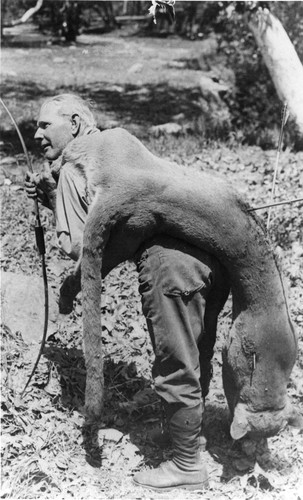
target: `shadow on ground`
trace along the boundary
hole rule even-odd
[[[104,409],[102,420],[97,422],[86,420],[82,428],[83,444],[86,454],[86,460],[92,467],[102,467],[102,450],[99,444],[98,431],[104,427],[118,430],[124,434],[131,434],[134,428],[138,431],[142,426],[141,420],[146,413],[153,411],[160,405],[152,396],[143,409],[132,403],[133,396],[150,385],[150,381],[137,375],[135,364],[121,361],[117,362],[109,359],[104,362]],[[51,341],[44,351],[44,356],[53,363],[56,368],[60,389],[56,396],[61,402],[62,406],[70,410],[76,410],[83,414],[85,401],[85,390],[86,372],[83,351],[75,348],[69,349],[54,346]],[[135,437],[136,444],[144,456],[146,445]]]
[[[172,457],[172,450],[170,446],[160,448],[151,442],[151,433],[156,429],[160,430],[162,415],[160,401],[150,388],[150,381],[138,375],[134,364],[121,361],[117,362],[107,359],[104,367],[105,389],[104,415],[101,423],[86,422],[82,429],[83,443],[86,453],[86,460],[93,467],[102,467],[102,450],[99,445],[98,432],[104,425],[110,429],[117,429],[125,435],[129,435],[131,441],[139,450],[145,463],[150,466],[155,467],[162,461]],[[84,405],[86,373],[83,352],[78,349],[66,349],[58,347],[50,342],[44,351],[44,356],[56,366],[60,388],[60,397],[62,405],[71,410],[76,409],[82,413]],[[207,441],[207,450],[217,463],[223,464],[223,478],[230,478],[237,474],[231,464],[230,453],[233,443],[229,433],[229,417],[227,408],[209,404],[204,414],[204,425],[203,432]],[[133,406],[134,396],[147,388],[148,394],[146,405]]]
[[[103,82],[96,84],[91,84],[89,90],[84,87],[59,87],[52,91],[48,88],[31,82],[20,82],[16,84],[15,80],[7,79],[2,83],[2,94],[4,102],[9,102],[13,101],[26,103],[27,114],[31,112],[36,116],[24,116],[24,110],[22,106],[14,111],[15,117],[28,148],[34,154],[40,154],[39,146],[35,144],[34,137],[38,112],[43,101],[47,98],[58,93],[70,92],[78,94],[84,98],[93,101],[99,128],[108,128],[113,125],[125,127],[137,125],[141,131],[141,138],[149,134],[149,127],[172,121],[176,115],[183,115],[182,121],[198,119],[201,114],[201,109],[199,103],[199,90],[192,88],[187,89],[174,87],[164,83],[153,85],[138,86],[132,85],[115,85]],[[2,142],[12,144],[16,152],[22,152],[19,140],[13,127],[8,118],[4,116],[1,129]]]

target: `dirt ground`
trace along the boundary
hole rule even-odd
[[[2,358],[2,479],[1,498],[10,499],[34,498],[41,499],[120,499],[295,500],[303,499],[303,442],[300,430],[289,427],[275,437],[256,443],[246,439],[234,443],[229,434],[229,416],[221,380],[221,352],[230,324],[231,299],[220,316],[214,363],[214,374],[206,403],[204,430],[207,443],[201,452],[207,463],[210,477],[210,489],[202,492],[173,491],[160,495],[133,486],[132,476],[136,470],[156,465],[171,456],[171,448],[159,449],[152,444],[148,433],[161,425],[161,407],[153,391],[151,372],[153,353],[141,312],[134,265],[127,262],[112,272],[105,281],[102,309],[106,389],[104,418],[98,429],[85,429],[82,409],[84,401],[85,371],[81,340],[81,296],[77,299],[75,311],[58,323],[58,329],[49,337],[40,365],[29,390],[22,399],[19,394],[29,374],[37,352],[37,345],[25,345],[21,332],[11,331],[3,324],[1,348]],[[243,146],[236,143],[205,142],[193,134],[152,137],[150,126],[173,121],[181,114],[183,121],[192,122],[199,118],[199,70],[190,69],[190,62],[203,47],[201,43],[181,40],[176,37],[165,39],[135,37],[122,31],[105,35],[81,35],[76,45],[53,44],[49,36],[42,36],[31,27],[6,33],[8,38],[2,49],[2,97],[19,123],[30,151],[35,170],[41,165],[41,157],[33,141],[37,113],[43,100],[54,93],[75,92],[95,102],[99,128],[120,125],[139,136],[152,151],[193,168],[219,172],[235,184],[253,206],[261,206],[269,199],[276,152]],[[27,164],[9,120],[1,109],[1,149],[2,243],[1,262],[3,271],[41,276],[39,259],[35,251],[32,230],[32,204],[26,197],[22,187]],[[289,397],[303,415],[303,295],[302,204],[281,205],[273,211],[270,234],[288,290],[290,312],[299,336],[298,358],[289,383]],[[302,166],[303,154],[287,150],[281,154],[279,178],[276,195],[277,201],[300,197],[303,185]],[[46,209],[41,212],[46,233],[48,282],[56,296],[71,263],[60,254],[54,243],[54,228],[50,213]],[[265,222],[266,210],[258,213]]]

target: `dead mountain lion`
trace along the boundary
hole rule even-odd
[[[152,154],[134,137],[120,128],[78,138],[68,145],[63,154],[63,168],[78,169],[86,179],[88,195],[91,202],[84,233],[82,261],[78,263],[74,276],[68,278],[62,288],[62,298],[66,289],[75,296],[79,289],[81,266],[84,347],[87,373],[86,394],[86,406],[88,415],[97,417],[101,415],[103,394],[103,373],[100,301],[101,291],[101,271],[103,276],[120,263],[133,257],[142,243],[156,234],[166,234],[186,241],[216,256],[229,272],[233,302],[233,322],[223,355],[223,381],[225,393],[233,416],[231,435],[235,440],[247,434],[254,436],[269,436],[275,434],[288,423],[296,424],[300,423],[287,398],[287,384],[297,353],[297,339],[289,316],[283,284],[263,228],[256,215],[248,211],[249,207],[224,179],[189,168],[185,168],[158,158]]]

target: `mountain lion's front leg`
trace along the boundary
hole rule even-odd
[[[77,295],[81,290],[81,268],[79,263],[73,273],[66,277],[60,289],[59,304],[59,310],[60,314],[70,314],[73,309],[73,302]]]

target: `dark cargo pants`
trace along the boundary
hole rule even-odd
[[[153,376],[157,393],[167,404],[178,403],[184,406],[196,406],[207,395],[211,376],[211,361],[216,338],[217,318],[229,294],[229,282],[227,273],[221,264],[212,256],[182,241],[163,236],[149,241],[141,248],[137,256],[137,267],[139,275],[139,291],[141,295],[143,311],[155,353],[155,360],[153,368]]]

